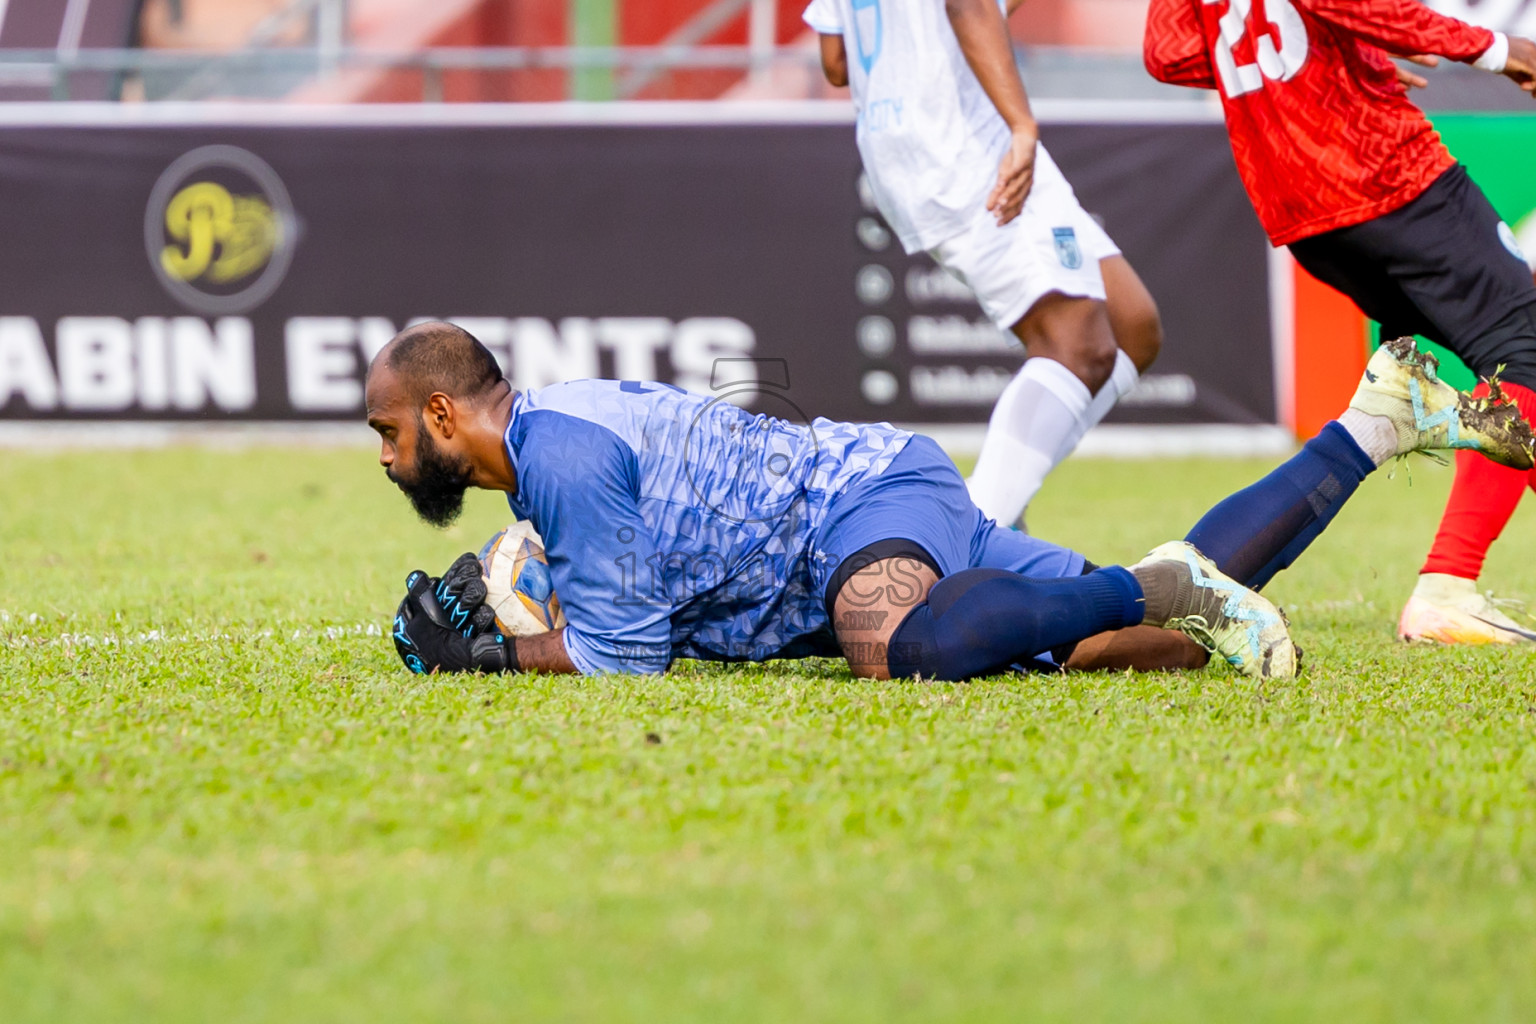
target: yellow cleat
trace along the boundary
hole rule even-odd
[[[1263,680],[1294,678],[1299,670],[1300,655],[1291,638],[1284,613],[1268,599],[1221,573],[1214,563],[1186,541],[1172,541],[1155,548],[1135,568],[1155,563],[1174,563],[1187,575],[1188,584],[1180,583],[1181,594],[1173,616],[1163,626],[1183,633],[1210,652],[1219,655],[1244,675]]]
[[[1369,414],[1385,417],[1393,423],[1398,435],[1398,454],[1403,455],[1416,451],[1447,450],[1474,450],[1502,465],[1525,471],[1535,465],[1532,430],[1513,402],[1505,398],[1496,379],[1488,381],[1492,392],[1487,398],[1475,398],[1444,383],[1437,376],[1438,363],[1433,355],[1417,351],[1413,338],[1405,337],[1384,343],[1371,358],[1350,407]]]
[[[1405,642],[1468,645],[1501,644],[1520,644],[1536,642],[1536,632],[1522,626],[1498,609],[1488,596],[1477,591],[1476,581],[1445,574],[1430,573],[1421,575],[1412,595],[1403,609],[1398,628],[1399,638]]]

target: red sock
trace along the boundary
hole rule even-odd
[[[1536,471],[1520,471],[1501,466],[1473,451],[1457,452],[1455,481],[1436,538],[1421,573],[1442,573],[1475,580],[1480,574],[1490,546],[1501,533],[1516,509],[1527,485],[1536,490]],[[1536,424],[1536,392],[1520,385],[1504,383],[1504,389],[1528,420]],[[1475,394],[1481,397],[1488,393],[1487,385],[1480,384]]]

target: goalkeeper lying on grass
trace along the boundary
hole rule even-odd
[[[512,511],[540,532],[567,626],[535,636],[505,637],[482,607],[484,588],[466,559],[440,580],[415,571],[395,621],[394,638],[405,663],[416,671],[662,672],[676,657],[736,661],[841,655],[859,676],[957,679],[1022,668],[1195,667],[1214,651],[1246,675],[1262,679],[1294,677],[1299,660],[1280,610],[1257,592],[1320,533],[1366,476],[1391,457],[1417,450],[1470,447],[1517,469],[1532,466],[1531,430],[1511,404],[1473,399],[1435,379],[1433,362],[1404,338],[1377,351],[1347,411],[1272,474],[1214,507],[1183,540],[1161,545],[1135,566],[1099,568],[1071,550],[999,526],[976,509],[956,468],[932,440],[885,424],[787,423],[661,383],[589,380],[514,392],[489,351],[456,325],[429,322],[399,333],[375,358],[367,382],[368,423],[382,436],[381,464],[428,523],[452,523],[470,486],[506,492]]]

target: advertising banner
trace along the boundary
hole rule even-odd
[[[849,114],[738,113],[677,103],[663,108],[617,105],[578,117],[556,108],[201,113],[196,124],[142,113],[128,123],[111,108],[71,116],[0,111],[0,419],[359,420],[365,365],[394,332],[417,318],[453,318],[491,347],[518,387],[582,377],[655,378],[753,403],[773,393],[801,415],[941,424],[982,422],[1023,353],[984,319],[970,294],[923,255],[906,257],[863,193]],[[1167,341],[1159,366],[1113,418],[1144,423],[1274,423],[1265,242],[1235,174],[1222,125],[1084,121],[1047,124],[1043,137],[1087,208],[1104,223],[1161,304]]]

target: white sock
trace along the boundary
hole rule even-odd
[[[1075,450],[1088,430],[1097,425],[1118,402],[1135,387],[1139,380],[1139,373],[1133,361],[1121,350],[1117,350],[1115,365],[1110,378],[1094,397],[1086,412],[1078,421],[1077,427],[1056,456],[1058,462],[1063,460]]]
[[[1003,524],[1014,524],[1059,459],[1058,454],[1093,401],[1087,386],[1060,362],[1042,357],[1028,358],[1019,372],[1007,385],[994,407],[975,470],[967,482],[973,502],[988,516]]]
[[[1378,467],[1399,453],[1397,429],[1390,418],[1368,413],[1351,407],[1339,416],[1337,420]]]

